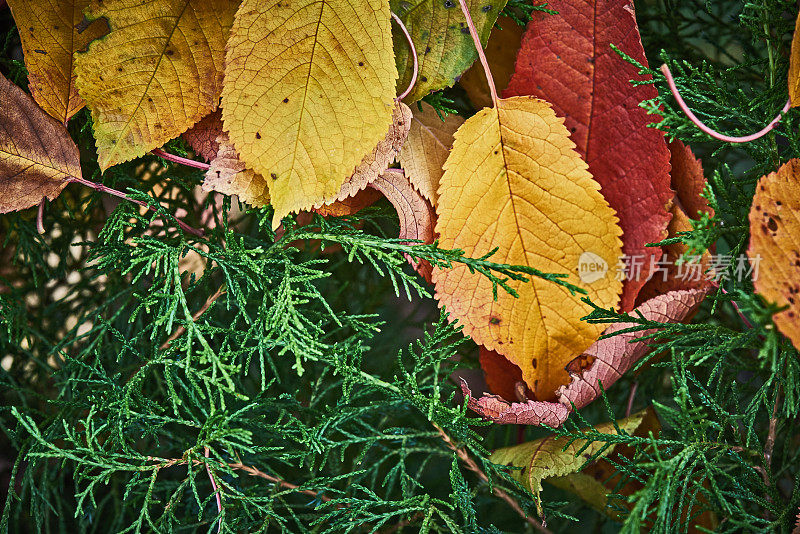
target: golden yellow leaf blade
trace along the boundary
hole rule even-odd
[[[453,136],[457,129],[464,123],[464,119],[457,115],[448,115],[442,120],[432,106],[423,102],[421,112],[415,106],[412,117],[411,126],[407,141],[402,148],[399,159],[404,171],[414,187],[435,207],[437,198],[437,191],[441,177],[444,173],[443,166],[450,152],[453,142]]]
[[[73,52],[84,49],[91,41],[105,34],[105,26],[99,21],[80,31],[76,27],[83,18],[83,9],[88,6],[90,0],[9,0],[9,5],[18,28],[23,47],[25,62],[29,75],[29,88],[36,102],[49,114],[64,124],[85,105],[79,96],[75,84]]]
[[[796,347],[800,347],[800,255],[800,159],[792,159],[774,172],[762,177],[757,185],[749,216],[750,226],[750,243],[748,254],[753,264],[753,282],[756,292],[768,301],[786,309],[773,315],[773,321],[778,328]]]
[[[232,0],[95,0],[86,11],[90,18],[106,17],[111,31],[107,36],[90,44],[87,52],[77,54],[75,63],[78,90],[92,112],[100,167],[104,170],[111,166],[140,156],[182,133],[218,106],[223,76],[224,48],[238,1]]]
[[[479,257],[499,246],[491,261],[533,267],[545,272],[571,274],[569,281],[587,290],[589,299],[602,307],[616,307],[622,283],[616,279],[614,267],[622,254],[618,221],[575,149],[565,128],[548,103],[529,96],[499,100],[497,109],[486,108],[466,121],[455,134],[455,142],[439,186],[437,231],[442,248],[460,248],[470,257]],[[502,354],[522,369],[523,378],[539,400],[554,400],[556,388],[571,381],[564,367],[594,342],[605,326],[579,321],[592,309],[559,285],[534,277],[528,283],[512,282],[511,286],[520,294],[518,299],[499,289],[495,302],[490,281],[479,273],[471,273],[465,265],[433,272],[437,299],[477,343]],[[580,262],[608,266],[608,272],[586,283],[576,277]]]
[[[69,136],[65,126],[45,112],[23,91],[0,74],[0,172],[0,214],[27,208],[37,204],[44,198],[54,199],[67,184],[70,177],[81,178],[81,172],[78,148]]]
[[[222,98],[224,126],[244,163],[266,178],[275,213],[274,226],[287,214],[319,205],[336,196],[342,185],[362,160],[386,134],[391,120],[397,74],[392,49],[389,6],[387,0],[267,0],[244,0],[237,14],[227,49],[225,81]]]
[[[788,91],[791,104],[792,107],[800,106],[800,14],[799,12],[796,21],[795,28],[791,44],[790,61],[790,65],[788,75]]]

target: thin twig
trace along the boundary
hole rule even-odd
[[[43,197],[40,202],[38,208],[36,221],[36,225],[37,231],[40,235],[45,233],[45,230],[43,222],[45,204],[48,197]]]
[[[496,88],[486,56],[475,26],[466,4],[464,0],[459,0],[460,6],[466,20],[470,34],[473,40],[489,86],[492,102],[494,107],[497,108],[498,98]]]
[[[68,181],[80,184],[95,190],[99,192],[106,193],[119,198],[124,199],[155,212],[156,210],[154,207],[142,201],[130,197],[122,192],[104,185],[80,178],[76,177],[69,177]],[[194,228],[188,225],[178,218],[175,218],[180,227],[185,231],[199,237],[203,237],[203,231]]]
[[[220,492],[217,486],[215,478],[209,463],[210,462],[206,461],[205,465],[211,484],[212,488],[215,493],[217,508],[220,515],[218,527],[217,531],[218,533],[222,531],[223,524],[222,509],[222,505]],[[204,449],[204,454],[205,458],[209,459],[210,451],[207,445]]]
[[[638,382],[634,381],[631,386],[627,405],[625,417],[629,417],[631,413],[635,397],[638,387]]]
[[[160,149],[153,149],[151,153],[168,161],[203,170],[207,170],[210,169],[210,165],[206,163],[197,161],[172,154]]]
[[[777,417],[782,390],[782,387],[779,383],[771,417],[769,422],[768,433],[765,443],[764,452],[764,457],[767,469],[771,469],[771,461],[776,438],[777,423],[778,419]]]
[[[393,19],[398,25],[405,36],[409,45],[411,55],[413,59],[413,70],[412,77],[406,90],[397,97],[397,100],[402,100],[411,92],[416,82],[418,74],[418,61],[416,49],[413,41],[406,27],[400,18],[396,14],[392,12],[391,15]]]
[[[218,288],[213,294],[209,296],[201,307],[196,313],[192,315],[192,321],[197,321],[219,297],[225,294],[224,285]],[[168,348],[172,341],[173,341],[182,335],[187,329],[183,326],[179,326],[159,348],[162,350]]]
[[[460,461],[462,461],[469,470],[473,472],[485,483],[489,483],[489,478],[463,448],[458,447],[453,441],[451,437],[436,423],[432,423],[433,427],[439,432],[440,436],[447,446],[456,453]],[[493,487],[494,494],[502,499],[525,520],[537,530],[545,534],[553,534],[544,525],[535,519],[527,515],[516,501],[507,493],[497,487]]]
[[[789,100],[778,115],[765,127],[761,130],[751,135],[740,137],[733,137],[722,134],[712,129],[699,120],[689,108],[683,99],[678,90],[673,77],[667,65],[663,64],[660,69],[664,75],[672,93],[678,104],[682,110],[693,123],[703,132],[714,138],[725,142],[734,143],[744,143],[753,141],[762,137],[771,131],[780,121],[785,113],[790,109],[791,101]]]

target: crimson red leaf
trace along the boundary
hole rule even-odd
[[[551,0],[547,7],[558,12],[557,16],[534,11],[517,57],[516,70],[502,96],[533,95],[551,102],[557,114],[566,118],[565,124],[595,180],[601,184],[604,197],[617,212],[623,232],[623,253],[629,257],[637,256],[644,266],[642,275],[625,283],[619,308],[626,311],[633,308],[638,291],[644,284],[650,271],[651,261],[661,257],[661,249],[644,245],[663,240],[670,217],[668,210],[673,195],[670,189],[669,152],[661,133],[646,126],[654,119],[638,106],[640,102],[658,96],[653,85],[633,86],[629,80],[639,78],[636,67],[625,61],[611,48],[612,43],[644,65],[646,61],[637,26],[632,2],[628,0]]]

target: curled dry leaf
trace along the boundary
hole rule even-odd
[[[554,477],[564,477],[579,472],[580,468],[591,458],[603,458],[614,452],[616,447],[604,441],[591,441],[576,439],[570,442],[568,438],[552,436],[515,446],[498,449],[488,458],[493,463],[519,468],[508,473],[533,494],[537,504],[537,510],[540,516],[543,512],[539,495],[542,489],[541,481]],[[613,424],[609,422],[595,426],[591,429],[583,429],[584,432],[591,430],[608,435],[616,435],[621,431],[627,434],[632,434],[641,426],[648,415],[648,409]],[[579,488],[588,492],[597,493],[597,488],[591,486]]]
[[[614,266],[621,253],[620,231],[614,212],[608,205],[571,142],[566,129],[548,103],[528,96],[499,100],[497,108],[485,108],[466,121],[455,134],[455,142],[440,182],[436,229],[442,247],[463,249],[468,257],[480,257],[499,247],[491,258],[494,262],[529,266],[548,273],[577,273],[583,253],[590,253],[593,260]],[[487,278],[460,265],[448,270],[434,270],[437,300],[477,343],[503,354],[522,369],[523,378],[538,400],[553,400],[557,388],[570,380],[564,366],[587,348],[599,335],[603,327],[579,320],[592,310],[564,287],[534,276],[527,282],[508,282],[520,298],[499,290],[495,301],[492,285]],[[585,289],[592,301],[608,308],[617,306],[621,284],[612,273],[585,283],[572,276],[569,281]]]
[[[148,2],[137,0],[94,0],[85,13],[91,21],[103,17],[109,22],[110,34],[90,44],[87,52],[76,54],[75,67],[78,91],[91,110],[101,170],[140,156],[176,137],[217,107],[222,86],[225,45],[239,0],[155,0]]]
[[[576,410],[586,406],[600,395],[600,382],[606,390],[648,353],[651,347],[644,337],[654,333],[653,329],[618,334],[596,341],[578,358],[567,366],[572,382],[557,391],[557,402],[544,402],[532,400],[525,403],[510,403],[495,395],[473,399],[470,389],[466,383],[461,384],[465,395],[470,395],[469,407],[487,419],[500,423],[559,426],[564,422],[574,403]],[[635,313],[641,313],[646,320],[667,323],[686,321],[694,314],[707,293],[709,289],[694,289],[671,292],[654,298],[636,308]],[[632,323],[615,323],[604,331],[604,336],[637,326]],[[484,372],[497,372],[497,368],[502,368],[511,381],[517,378],[513,368],[496,366],[484,368]],[[491,386],[503,377],[487,377],[487,383]]]
[[[342,185],[362,160],[386,134],[391,122],[397,75],[392,47],[389,4],[384,0],[300,0],[293,2],[282,0],[244,0],[237,14],[228,44],[225,66],[225,83],[222,96],[224,126],[244,164],[266,178],[274,210],[273,227],[277,228],[282,218],[289,213],[318,206],[337,197]]]
[[[209,162],[216,158],[219,150],[219,144],[217,139],[223,132],[222,128],[221,111],[217,110],[207,115],[191,128],[184,132],[181,136],[192,148],[195,152]]]
[[[796,347],[800,347],[800,262],[800,180],[800,159],[792,159],[774,172],[762,177],[758,182],[749,217],[750,225],[750,243],[748,254],[753,264],[758,266],[757,277],[754,270],[753,282],[756,292],[769,302],[786,309],[773,315],[773,321],[778,328]]]
[[[492,30],[485,52],[496,88],[499,94],[507,87],[515,68],[516,54],[520,47],[525,28],[508,17],[501,16]],[[491,96],[485,74],[480,62],[475,62],[464,74],[458,84],[464,89],[473,105],[478,109],[492,106]]]
[[[517,57],[516,70],[503,96],[533,95],[551,102],[558,116],[567,118],[565,124],[595,180],[600,183],[603,196],[617,213],[623,233],[623,252],[627,257],[640,259],[644,268],[641,277],[626,280],[620,302],[622,311],[633,309],[638,290],[646,283],[652,260],[658,260],[662,254],[660,248],[644,246],[664,239],[670,218],[669,207],[673,195],[670,189],[669,153],[662,133],[647,126],[656,119],[640,107],[638,103],[658,96],[653,85],[631,85],[630,80],[639,78],[636,67],[622,59],[610,46],[615,45],[642,64],[647,65],[635,18],[633,4],[630,0],[554,0],[547,4],[558,16],[534,11]]]
[[[421,111],[417,108],[413,110],[411,125],[407,141],[403,146],[399,156],[399,161],[412,185],[435,207],[437,202],[437,191],[441,177],[444,173],[443,167],[452,148],[454,132],[464,123],[464,119],[457,115],[451,114],[441,118],[435,109],[428,104],[423,102]]]
[[[390,0],[391,9],[403,22],[410,34],[418,55],[418,79],[406,100],[412,102],[420,99],[430,93],[453,85],[478,57],[463,15],[458,7],[458,0]],[[498,16],[505,6],[507,0],[466,0],[482,43],[486,45],[489,35]],[[397,85],[397,93],[405,90],[413,76],[413,59],[405,36],[399,30],[394,33],[394,45],[397,68],[400,74]]]
[[[393,110],[392,121],[384,137],[380,140],[372,151],[365,156],[350,177],[345,181],[337,195],[331,198],[326,198],[323,202],[341,201],[356,194],[380,176],[395,160],[399,154],[408,136],[411,125],[412,113],[410,108],[402,102],[396,101]]]
[[[36,205],[44,198],[54,199],[67,184],[70,177],[81,178],[79,151],[63,124],[44,112],[25,92],[0,74],[0,162],[0,214],[24,209]]]
[[[704,211],[713,217],[714,211],[710,206],[707,199],[703,196],[707,183],[701,161],[695,157],[691,149],[679,140],[676,139],[669,143],[671,171],[671,185],[683,210],[689,218],[697,220]]]
[[[227,134],[223,133],[215,140],[219,148],[216,156],[211,162],[210,167],[206,172],[202,190],[209,191],[213,190],[228,195],[238,195],[241,200],[252,205],[265,205],[269,203],[268,190],[266,186],[266,181],[262,176],[247,168],[239,158],[234,147],[229,140]]]
[[[90,0],[10,0],[9,5],[18,29],[24,53],[25,64],[28,71],[29,88],[34,99],[45,111],[64,124],[85,105],[75,86],[75,77],[73,53],[82,50],[92,41],[104,35],[108,28],[99,20],[82,29],[77,27]]]
[[[398,213],[400,226],[399,238],[421,241],[428,244],[433,243],[435,235],[434,230],[436,215],[431,205],[412,186],[402,171],[395,169],[389,169],[368,185],[383,194],[393,206]],[[430,283],[433,268],[426,260],[418,261],[408,256],[408,260],[417,272]]]

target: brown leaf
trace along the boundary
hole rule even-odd
[[[269,203],[268,191],[264,177],[245,167],[244,163],[239,159],[236,150],[230,142],[227,134],[223,133],[215,140],[219,146],[216,157],[211,161],[210,167],[206,173],[202,188],[206,191],[216,191],[228,195],[237,194],[242,201],[252,205],[265,205]]]
[[[671,186],[675,193],[680,204],[688,217],[695,220],[699,219],[702,212],[706,212],[713,216],[714,212],[710,206],[707,199],[702,196],[707,183],[704,177],[702,162],[695,157],[690,148],[676,139],[669,143],[671,171]]]
[[[46,113],[23,91],[0,74],[0,162],[0,214],[24,209],[36,205],[44,198],[54,199],[67,184],[70,177],[81,178],[79,151],[63,124]]]
[[[648,330],[620,334],[597,341],[568,367],[572,382],[558,389],[556,402],[529,401],[525,403],[510,403],[495,395],[470,400],[469,407],[489,420],[503,424],[520,424],[561,426],[570,410],[573,402],[578,410],[587,405],[600,395],[599,381],[606,390],[650,351],[650,343],[640,339],[656,331]],[[689,319],[697,309],[707,293],[707,290],[675,291],[653,298],[637,308],[634,313],[641,313],[647,320],[665,323],[681,322]],[[604,336],[635,326],[630,323],[616,323],[605,329]],[[487,382],[496,392],[498,385],[492,386],[492,382],[503,378],[496,375],[492,377],[487,375]],[[471,392],[464,382],[462,388],[466,395]],[[496,371],[496,367],[488,367],[488,373]]]
[[[192,148],[195,152],[209,162],[216,158],[219,148],[217,137],[223,133],[221,115],[221,111],[217,110],[207,115],[191,128],[182,134],[181,136]]]
[[[662,133],[647,126],[658,119],[639,107],[640,102],[657,97],[654,85],[631,85],[630,79],[641,79],[637,68],[621,58],[610,46],[615,45],[642,64],[647,65],[631,0],[551,0],[547,5],[559,15],[534,12],[517,57],[516,70],[502,96],[533,95],[551,102],[557,115],[566,119],[565,124],[578,151],[588,164],[590,173],[601,186],[603,196],[617,213],[623,233],[623,255],[642,261],[643,268],[641,277],[625,280],[619,308],[626,311],[633,309],[638,291],[646,282],[652,261],[661,257],[661,249],[644,245],[664,239],[670,218],[669,207],[672,197],[669,174],[669,153]]]
[[[411,124],[412,113],[409,107],[402,102],[396,101],[393,110],[392,122],[386,135],[376,146],[371,153],[366,155],[350,177],[343,184],[338,195],[334,200],[343,200],[354,195],[365,188],[380,176],[398,156],[408,135]]]
[[[403,146],[399,156],[400,163],[413,186],[435,207],[437,202],[437,193],[440,179],[444,173],[443,166],[449,154],[453,144],[453,136],[456,130],[464,123],[464,119],[457,115],[449,114],[442,120],[434,108],[428,104],[422,102],[422,111],[414,110],[412,116],[411,125],[407,141]]]
[[[796,347],[800,347],[800,281],[800,244],[797,239],[800,234],[800,159],[792,159],[774,172],[762,177],[758,182],[749,217],[750,227],[750,244],[748,255],[753,263],[758,265],[758,276],[754,271],[753,282],[756,292],[767,301],[786,309],[773,315],[773,321],[778,328]]]
[[[399,238],[417,240],[430,244],[435,240],[434,228],[436,217],[434,210],[428,201],[424,199],[418,191],[413,188],[403,172],[398,169],[389,169],[368,185],[381,192],[389,201],[393,205],[399,216],[400,226]],[[408,260],[417,272],[430,283],[432,272],[432,268],[428,261],[423,260],[418,262],[407,256]]]
[[[353,196],[313,209],[316,213],[326,217],[337,217],[350,216],[373,204],[383,196],[377,189],[368,188],[358,192]]]
[[[507,86],[514,72],[517,51],[520,49],[522,37],[525,31],[525,27],[518,24],[508,17],[501,16],[492,30],[485,52],[498,93],[502,92]],[[465,73],[458,83],[464,89],[473,105],[478,109],[491,106],[492,102],[488,84],[484,71],[480,62],[476,62]]]

